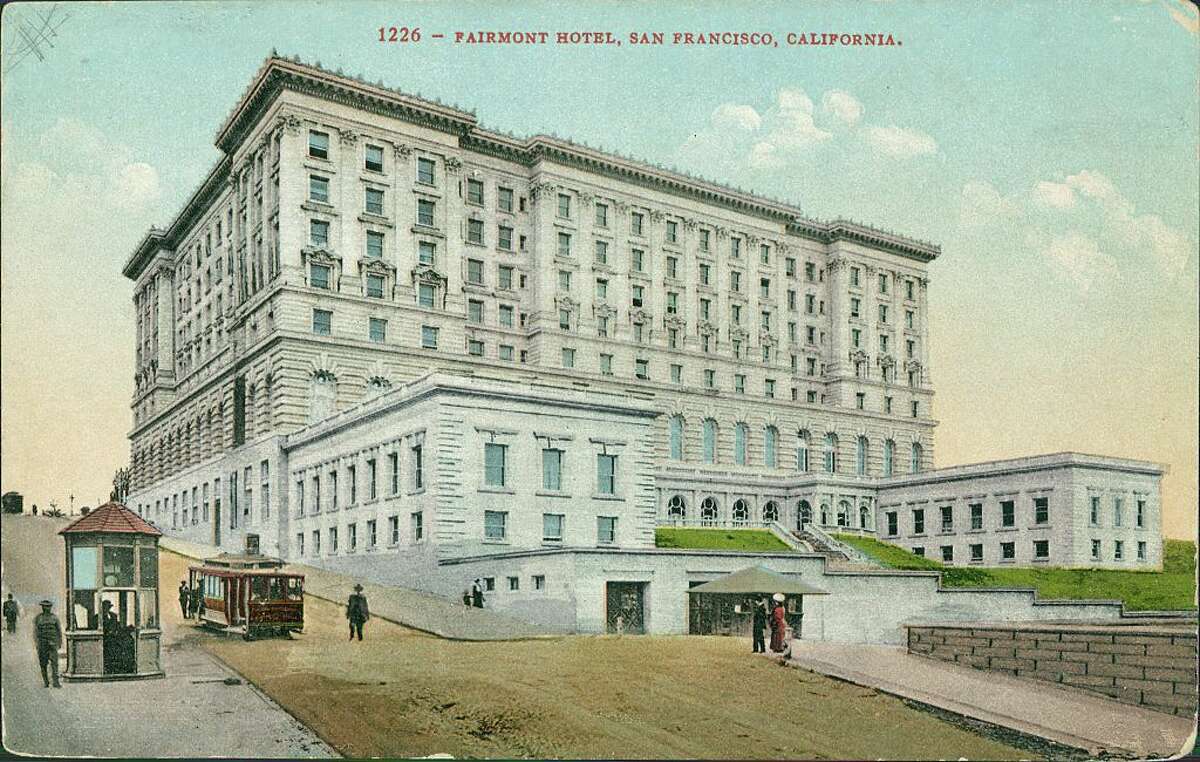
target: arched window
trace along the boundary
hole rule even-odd
[[[868,440],[865,436],[859,436],[856,441],[856,474],[864,477],[867,473],[867,462]]]
[[[840,527],[844,527],[851,526],[851,519],[852,507],[850,503],[846,501],[840,501],[838,506],[837,519],[837,525]]]
[[[667,514],[669,519],[678,520],[686,519],[686,503],[683,496],[676,494],[669,499],[667,509]]]
[[[797,452],[797,470],[800,472],[809,472],[809,460],[810,436],[808,430],[801,430],[798,435]]]
[[[911,456],[911,473],[915,474],[919,473],[921,468],[922,448],[919,443],[914,442],[912,445]]]
[[[701,521],[702,525],[714,525],[718,517],[718,507],[715,498],[710,496],[705,498],[702,503],[701,510]]]
[[[703,420],[703,458],[705,463],[716,463],[716,457],[717,423],[711,418]]]
[[[762,519],[764,522],[773,523],[779,520],[778,508],[775,502],[769,500],[764,506],[762,512]]]
[[[869,521],[870,513],[868,506],[864,504],[860,506],[860,529],[867,529]]]
[[[746,451],[747,447],[748,427],[743,423],[738,423],[735,428],[734,457],[735,464],[740,465],[746,465],[747,459]]]
[[[836,434],[829,432],[825,437],[824,465],[826,473],[837,473],[837,448],[838,442]]]
[[[889,439],[884,442],[883,463],[883,470],[884,476],[892,476],[894,472],[894,464],[895,444],[893,440]]]
[[[773,426],[766,426],[764,433],[764,463],[767,468],[778,468],[777,450],[778,430]]]
[[[669,425],[669,442],[670,458],[673,460],[683,460],[683,417],[680,415],[675,415],[670,418]]]
[[[745,499],[738,499],[734,504],[732,510],[732,519],[734,523],[741,524],[747,523],[749,518],[749,509]]]
[[[806,525],[812,523],[812,509],[810,504],[805,500],[800,500],[797,504],[797,523],[798,529],[803,530]]]

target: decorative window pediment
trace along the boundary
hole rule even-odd
[[[664,317],[663,323],[665,328],[674,328],[682,331],[686,329],[687,324],[685,320],[676,315],[668,315]]]
[[[857,349],[849,352],[849,359],[853,362],[866,362],[868,358],[867,353],[861,349]]]
[[[437,286],[444,286],[447,282],[447,277],[438,271],[433,266],[422,264],[418,264],[411,272],[412,277],[414,284],[423,284]]]
[[[556,307],[561,310],[566,310],[574,312],[579,306],[579,302],[569,296],[561,295],[555,298]]]
[[[716,325],[706,320],[700,320],[697,325],[699,335],[706,336],[714,336],[718,334],[718,329]]]
[[[765,330],[761,330],[759,336],[759,342],[762,347],[776,347],[777,341],[773,334]]]
[[[369,274],[387,277],[393,276],[397,270],[395,266],[378,258],[359,259],[359,268],[360,274],[364,275]]]
[[[730,341],[740,341],[744,342],[749,338],[749,333],[744,328],[736,327],[730,330]]]
[[[630,321],[634,324],[649,324],[652,320],[652,314],[640,308],[635,308],[630,311]]]
[[[615,308],[605,303],[601,302],[594,305],[593,312],[596,317],[610,318],[616,315],[617,311]]]
[[[342,260],[341,256],[331,249],[324,247],[303,247],[302,253],[307,263],[312,264],[320,264],[332,266],[341,264]]]

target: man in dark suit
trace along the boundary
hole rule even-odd
[[[765,653],[766,651],[764,632],[767,624],[767,614],[765,601],[758,600],[753,603],[752,620],[753,653]]]
[[[363,640],[363,626],[369,618],[369,611],[366,597],[362,594],[363,586],[357,583],[354,588],[355,592],[349,596],[347,607],[346,616],[349,621],[350,640],[354,639],[356,634],[359,641]]]
[[[53,679],[53,686],[57,688],[61,687],[59,676],[58,650],[62,641],[62,632],[59,620],[51,611],[53,604],[51,600],[44,600],[39,603],[43,611],[36,616],[33,623],[38,659],[45,687],[50,687],[51,681],[46,671],[49,666]]]

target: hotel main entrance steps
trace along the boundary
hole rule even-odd
[[[808,524],[804,529],[792,531],[792,535],[799,541],[808,545],[812,551],[825,557],[828,569],[841,571],[878,569],[882,567],[860,552]]]
[[[355,584],[362,584],[369,603],[370,615],[413,629],[450,640],[477,641],[501,641],[552,638],[563,634],[484,609],[466,607],[461,602],[408,588],[376,584],[348,575],[302,564],[288,564],[286,570],[305,574],[305,594],[344,605]],[[196,559],[212,557],[220,553],[216,547],[163,537],[161,541],[162,548]]]

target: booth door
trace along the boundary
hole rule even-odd
[[[645,630],[644,612],[646,582],[607,582],[607,604],[606,608],[607,630],[610,633],[644,634]]]

